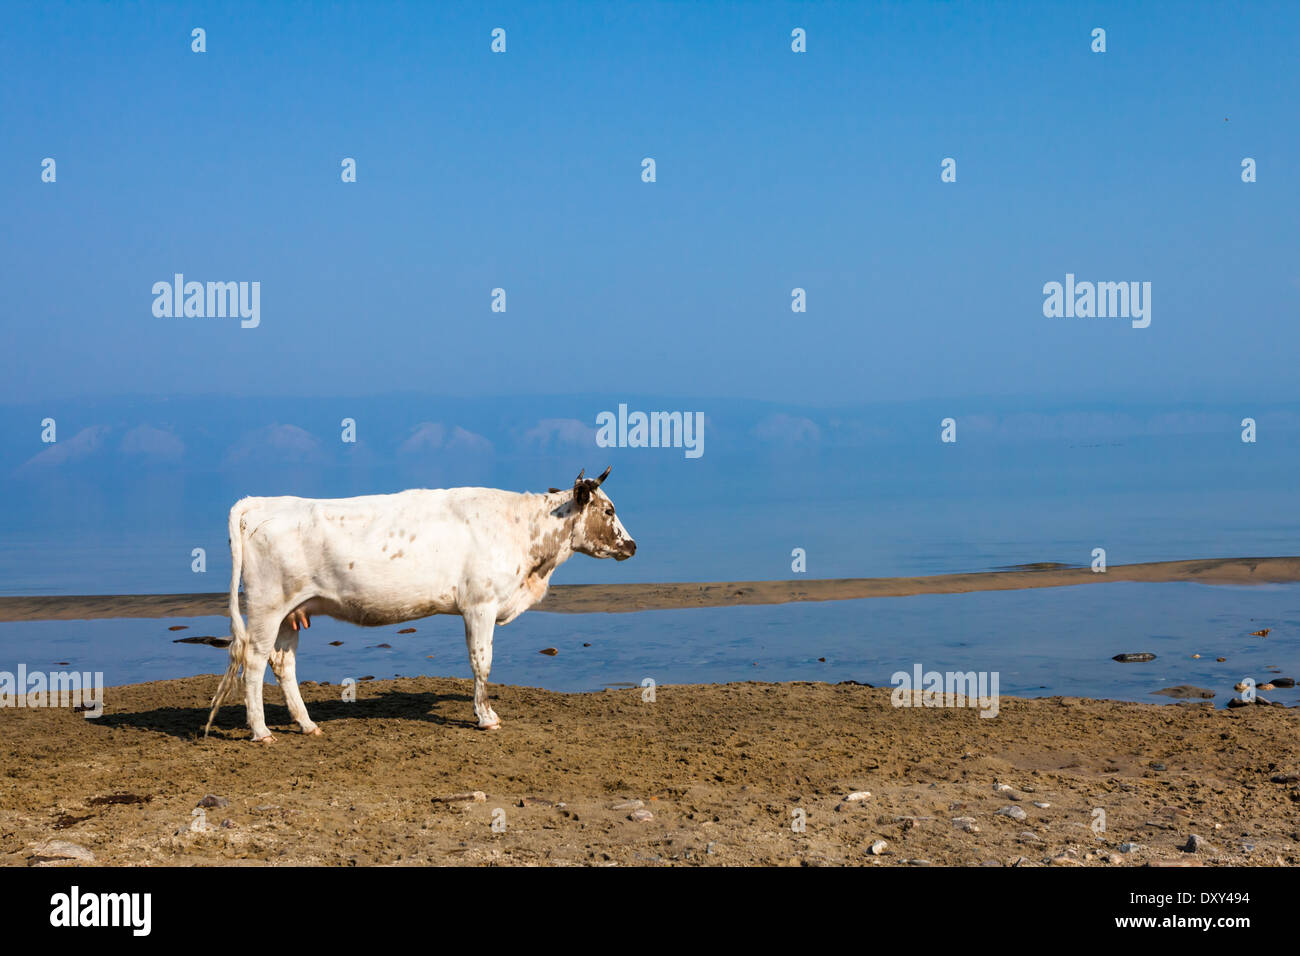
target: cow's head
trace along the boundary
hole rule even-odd
[[[612,470],[612,465],[597,479],[584,479],[585,469],[578,475],[573,488],[573,509],[577,516],[572,539],[573,550],[593,557],[625,560],[636,552],[636,544],[617,517],[613,503],[600,487]]]

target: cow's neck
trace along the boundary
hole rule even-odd
[[[544,589],[554,569],[573,555],[572,534],[581,514],[573,509],[571,496],[558,499],[550,494],[544,497],[541,511],[531,523],[532,533],[530,545],[528,583],[535,585],[540,584]]]

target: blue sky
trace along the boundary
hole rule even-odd
[[[1295,401],[1300,335],[1300,191],[1297,186],[1300,6],[1293,3],[941,3],[382,4],[5,4],[0,38],[0,205],[5,209],[2,404],[129,395],[319,397],[417,392],[470,398],[508,395],[637,394],[766,399],[805,406],[988,396],[1140,402]],[[179,272],[191,279],[260,281],[262,325],[245,331],[233,320],[155,318],[150,286]],[[1137,331],[1121,320],[1044,318],[1042,286],[1070,272],[1088,280],[1152,282],[1152,326]],[[357,159],[358,183],[339,182],[342,158]],[[506,288],[508,312],[490,312],[490,289]],[[808,53],[790,52],[792,28],[807,29]],[[957,159],[958,182],[940,183],[942,158]],[[793,287],[807,289],[808,313],[790,312]],[[207,53],[190,52],[191,28],[207,30]],[[1258,182],[1241,183],[1241,158],[1257,160]],[[1090,52],[1092,28],[1107,29],[1107,53]],[[507,30],[507,53],[489,51],[492,28]],[[41,183],[42,158],[56,158],[58,182]],[[641,159],[656,159],[657,183],[641,182]]]

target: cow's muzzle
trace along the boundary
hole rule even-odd
[[[635,554],[637,546],[635,540],[629,540],[622,551],[615,556],[616,560],[620,561],[625,560],[631,557]]]

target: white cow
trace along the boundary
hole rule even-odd
[[[229,531],[233,566],[230,599],[232,638],[229,665],[214,697],[205,737],[222,702],[243,668],[247,717],[254,741],[274,742],[264,720],[261,685],[268,661],[281,685],[291,715],[307,735],[322,733],[309,717],[297,685],[295,659],[300,625],[309,626],[309,614],[318,613],[366,626],[392,625],[436,614],[462,614],[474,680],[474,709],[480,728],[495,729],[501,722],[486,698],[494,625],[509,623],[544,597],[553,571],[574,553],[623,560],[635,554],[636,546],[600,486],[611,472],[609,468],[597,479],[586,479],[581,472],[571,490],[550,489],[548,494],[523,494],[484,488],[424,490],[341,499],[243,498],[230,510]],[[248,621],[246,630],[238,607],[241,571]]]

